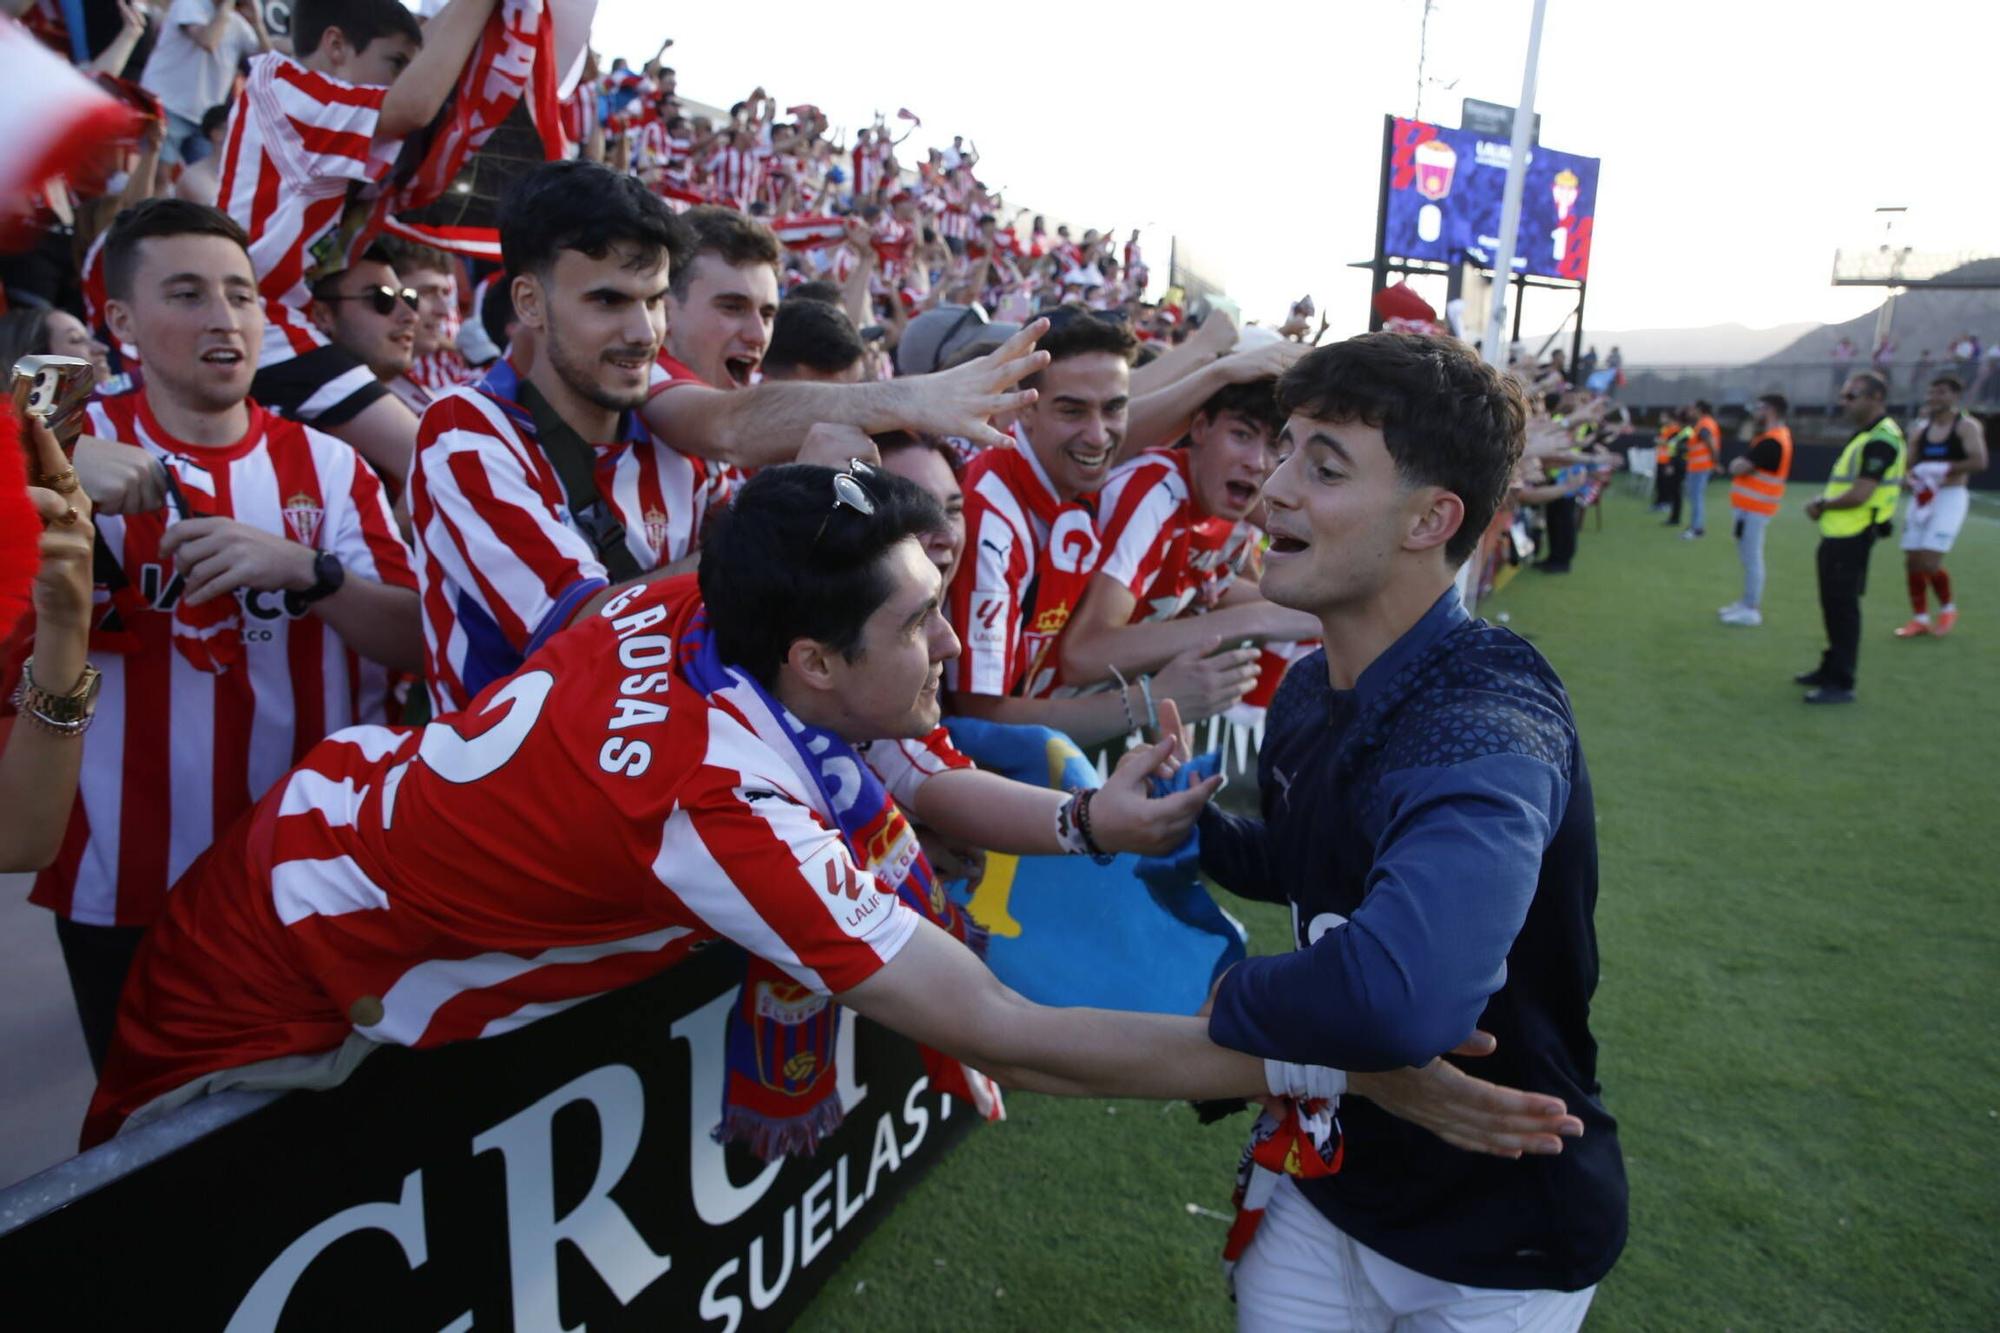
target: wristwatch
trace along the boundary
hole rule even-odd
[[[339,591],[344,584],[345,574],[344,567],[338,556],[331,552],[321,551],[316,554],[314,565],[315,583],[300,595],[300,604],[309,606]]]
[[[70,692],[61,694],[48,690],[35,681],[33,674],[33,657],[24,661],[12,702],[16,708],[49,730],[63,735],[78,736],[88,729],[94,717],[94,708],[101,685],[101,675],[97,669],[86,664],[78,681]]]

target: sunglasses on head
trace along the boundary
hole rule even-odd
[[[382,284],[352,294],[327,296],[319,299],[330,302],[350,300],[368,300],[378,315],[387,316],[393,313],[398,298],[412,310],[418,309],[419,295],[415,289],[406,287],[397,289]]]
[[[1111,326],[1122,325],[1122,319],[1108,312],[1102,312],[1070,304],[1066,304],[1041,312],[1039,317],[1047,320],[1049,325],[1048,333],[1052,334],[1077,321],[1086,319]]]
[[[860,459],[850,459],[846,468],[835,472],[832,479],[833,499],[828,512],[815,534],[813,545],[817,547],[833,515],[843,508],[850,509],[866,517],[875,515],[876,501],[861,479],[873,475],[874,468]]]

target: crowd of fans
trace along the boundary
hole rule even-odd
[[[411,136],[464,137],[474,69],[530,3],[458,0],[421,19],[394,0],[305,0],[275,40],[253,2],[120,0],[115,31],[76,35],[52,3],[20,8],[46,59],[99,44],[82,66],[132,112],[110,161],[76,160],[37,186],[4,275],[0,355],[81,357],[97,382],[69,466],[30,460],[46,531],[37,609],[7,640],[5,779],[48,815],[9,827],[7,866],[39,869],[32,898],[53,911],[93,1064],[106,1060],[127,969],[177,881],[321,739],[351,725],[453,714],[624,585],[694,569],[712,523],[755,472],[785,462],[871,460],[936,497],[949,522],[924,538],[964,651],[944,680],[955,713],[1056,727],[1085,744],[1261,704],[1317,623],[1258,597],[1260,488],[1279,447],[1275,380],[1315,342],[1308,299],[1277,329],[1240,328],[1226,308],[1195,319],[1174,291],[1155,301],[1138,236],[1047,227],[986,188],[972,142],[919,150],[910,112],[837,143],[817,107],[779,104],[761,87],[717,120],[687,112],[664,60],[596,64],[560,107],[566,162],[519,164],[484,247],[422,229],[391,171]],[[939,867],[976,873],[983,847],[926,828],[923,844]],[[669,257],[663,289],[648,289],[650,255]]]
[[[1468,622],[1451,581],[1481,542],[1511,543],[1543,513],[1554,570],[1605,471],[1616,408],[1557,364],[1504,377],[1434,329],[1322,341],[1309,297],[1268,330],[1152,290],[1138,238],[1027,223],[982,183],[969,138],[918,153],[909,111],[837,143],[820,111],[756,90],[719,118],[689,114],[665,61],[588,63],[565,94],[543,0],[296,0],[282,44],[246,0],[119,0],[115,32],[76,34],[41,0],[0,26],[0,54],[88,128],[18,208],[0,352],[17,365],[26,476],[0,474],[1,536],[40,535],[0,551],[2,869],[36,869],[32,900],[52,910],[98,1086],[82,1130],[86,1148],[222,1087],[331,1087],[381,1043],[423,1047],[499,1034],[666,969],[720,939],[744,952],[716,1136],[767,1157],[811,1151],[839,1122],[837,1004],[919,1041],[932,1088],[997,1117],[1001,1084],[1075,1095],[1271,1100],[1244,1160],[1309,1177],[1350,1133],[1366,1163],[1414,1181],[1370,1194],[1441,1199],[1426,1224],[1364,1233],[1425,1266],[1578,1321],[1623,1240],[1624,1178],[1581,1009],[1593,985],[1594,820],[1557,678],[1520,643]],[[1044,1007],[1006,989],[976,956],[985,934],[942,881],[978,879],[985,855],[1147,857],[1186,881],[1197,818],[1208,874],[1266,897],[1300,884],[1298,953],[1244,961],[1214,979],[1212,1016]],[[1187,753],[1186,725],[1259,711],[1318,640],[1328,655],[1292,675],[1274,834],[1209,807],[1222,779]],[[1134,740],[1103,786],[1062,792],[981,769],[979,739],[1004,734],[1040,753]],[[523,107],[539,154],[486,160],[508,179],[491,218],[441,222],[432,208]],[[1284,1252],[1246,1247],[1268,1205],[1280,1232],[1287,1199],[1270,1171],[1242,1180],[1228,1258]],[[1496,904],[1470,934],[1435,929],[1474,879]],[[1305,972],[1367,935],[1337,1003]],[[1391,716],[1448,655],[1464,688]],[[1467,1153],[1547,1159],[1549,1172],[1466,1174]],[[1422,760],[1477,736],[1512,738],[1445,773]],[[1356,768],[1299,720],[1354,722]],[[1505,1088],[1443,1062],[1500,1046]],[[1487,1006],[1518,931],[1523,989]],[[6,623],[16,564],[35,615]]]

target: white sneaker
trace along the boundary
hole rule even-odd
[[[1762,625],[1761,613],[1757,608],[1740,607],[1720,617],[1726,625],[1753,627]]]
[[[1719,618],[1726,620],[1736,613],[1746,609],[1744,604],[1740,600],[1719,608],[1718,613]]]

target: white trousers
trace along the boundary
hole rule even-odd
[[[1263,1333],[1267,1330],[1309,1330],[1320,1333],[1570,1333],[1580,1328],[1596,1287],[1576,1291],[1484,1289],[1446,1282],[1417,1273],[1346,1236],[1311,1205],[1288,1176],[1275,1189],[1254,1240],[1233,1272],[1240,1333]]]

